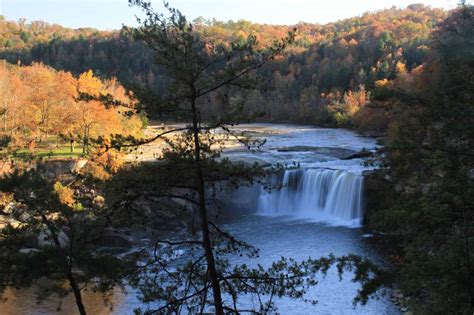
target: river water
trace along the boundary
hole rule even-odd
[[[266,143],[258,150],[251,150],[241,147],[234,147],[226,151],[225,155],[234,160],[256,161],[266,164],[281,164],[287,166],[271,179],[271,187],[279,187],[271,192],[261,187],[252,187],[254,197],[245,205],[251,209],[222,223],[223,227],[235,236],[248,242],[260,250],[260,258],[250,261],[246,258],[230,257],[233,263],[260,264],[266,267],[283,256],[301,260],[321,257],[331,253],[337,255],[357,254],[383,264],[376,247],[370,242],[370,235],[362,228],[363,208],[363,181],[362,172],[370,167],[366,166],[363,159],[340,159],[363,149],[374,150],[378,147],[373,139],[359,136],[351,131],[303,126],[267,124],[238,125],[233,131],[247,133],[254,138],[266,139]],[[326,277],[319,279],[319,284],[308,292],[308,298],[319,300],[315,305],[289,299],[275,300],[280,314],[399,314],[398,308],[385,296],[371,300],[365,305],[354,306],[352,302],[360,285],[351,282],[351,275],[346,273],[341,281],[335,270],[330,270]],[[32,289],[19,292],[8,291],[5,296],[9,299],[0,305],[0,314],[77,314],[72,296],[66,298],[58,311],[59,299],[51,298],[39,305],[35,303]],[[109,298],[111,304],[105,305],[101,296],[85,291],[85,303],[90,314],[132,314],[134,308],[143,307],[134,295],[115,291]],[[247,191],[233,193],[234,198],[242,199],[238,194],[247,195]],[[253,304],[249,299],[246,304]]]

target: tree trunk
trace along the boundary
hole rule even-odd
[[[80,314],[82,315],[86,315],[86,312],[84,304],[83,304],[81,292],[79,287],[76,282],[71,270],[69,269],[67,276],[72,290],[73,290],[74,295],[76,303],[77,306]]]
[[[81,315],[87,315],[82,299],[81,291],[72,273],[72,268],[71,263],[72,257],[64,256],[64,271],[66,275],[75,298],[76,304]],[[43,221],[49,229],[52,238],[58,251],[61,251],[61,244],[54,228],[44,213],[40,212]]]
[[[195,155],[196,179],[199,201],[199,211],[201,222],[201,226],[203,237],[203,245],[208,266],[208,274],[210,278],[213,291],[215,311],[215,314],[222,315],[224,314],[220,285],[216,268],[214,256],[212,250],[212,242],[211,244],[207,213],[204,182],[204,178],[202,170],[200,152],[200,145],[198,119],[195,102],[195,98],[192,101],[193,125],[194,144],[195,146],[194,153]]]
[[[83,142],[83,154],[87,153],[88,149],[88,127],[85,127],[84,131]]]
[[[466,273],[467,273],[468,283],[470,283],[469,288],[469,304],[473,309],[474,307],[474,273],[471,269],[470,255],[469,240],[469,225],[467,216],[466,209],[464,206],[462,209],[463,213],[464,233],[464,242]]]
[[[5,103],[4,107],[3,111],[4,110],[3,116],[4,116],[4,131],[5,135],[7,133],[8,117],[8,109],[6,105],[6,103]]]

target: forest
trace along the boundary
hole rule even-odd
[[[242,20],[226,22],[199,17],[191,21],[167,3],[164,12],[156,12],[146,0],[129,0],[130,5],[141,8],[146,16],[139,26],[104,32],[91,28],[72,29],[41,21],[12,21],[0,17],[0,296],[11,297],[13,291],[39,287],[33,298],[42,303],[56,295],[61,301],[71,295],[79,315],[97,312],[88,302],[93,291],[114,314],[111,295],[121,291],[138,297],[135,306],[116,313],[156,314],[249,313],[267,314],[279,312],[279,302],[289,299],[298,304],[325,305],[314,292],[332,272],[359,285],[348,300],[361,307],[388,307],[365,311],[411,314],[448,313],[471,314],[474,310],[474,8],[463,1],[451,12],[419,4],[373,12],[327,24],[267,25]],[[335,200],[333,214],[347,213],[340,204],[345,197],[328,193],[337,183],[328,177],[352,181],[334,193],[364,195],[364,213],[343,218],[361,223],[356,227],[369,236],[378,256],[337,251],[301,259],[291,256],[292,247],[269,264],[260,264],[260,250],[240,231],[233,230],[234,217],[243,214],[246,200],[258,195],[250,207],[271,207],[264,200],[277,200],[273,207],[311,200],[303,194],[310,178],[316,178],[312,190],[327,194],[318,204]],[[281,135],[288,124],[328,132],[356,132],[351,141],[373,141],[373,149],[344,142],[326,146],[315,132],[309,139],[317,145],[311,148],[306,142],[287,144]],[[258,157],[258,152],[270,144],[276,159]],[[337,161],[316,169],[304,159],[311,154],[318,163]],[[257,126],[253,132],[238,130],[238,124]],[[350,162],[364,170],[353,175]],[[281,129],[271,134],[264,128],[274,125]],[[373,306],[375,296],[387,301]],[[235,161],[229,151],[241,157]]]
[[[373,115],[378,118],[365,121],[363,117],[354,117],[361,106],[365,107],[369,94],[375,96],[385,80],[392,80],[415,69],[426,61],[429,49],[430,34],[446,16],[446,12],[421,5],[412,5],[404,9],[394,8],[325,25],[300,24],[294,26],[298,31],[295,40],[280,59],[260,70],[258,74],[265,80],[265,88],[229,93],[233,96],[226,102],[242,103],[249,120],[305,122],[337,126],[353,125],[362,129],[380,130],[386,127],[387,121],[383,104],[375,102],[361,116]],[[132,40],[125,30],[114,32],[102,32],[89,29],[70,30],[42,22],[17,22],[3,21],[5,30],[0,42],[0,57],[12,63],[20,62],[26,65],[32,62],[41,62],[54,68],[69,71],[76,75],[92,69],[96,75],[107,78],[114,77],[127,88],[136,85],[152,86],[161,93],[166,87],[167,78],[157,65],[149,66],[153,55],[143,43]],[[250,33],[256,37],[260,46],[268,46],[276,39],[283,37],[290,28],[286,26],[258,25],[244,20],[233,22],[207,21],[201,18],[194,21],[197,30],[207,40],[217,43],[224,43],[244,41]],[[207,113],[219,110],[210,104]]]

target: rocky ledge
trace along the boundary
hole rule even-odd
[[[368,157],[374,154],[369,150],[364,149],[360,151],[352,150],[354,149],[331,147],[327,147],[305,146],[292,146],[290,147],[285,147],[277,148],[277,152],[314,152],[314,153],[328,156],[344,160],[348,159],[363,158]]]

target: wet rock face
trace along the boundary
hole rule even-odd
[[[241,215],[246,214],[256,213],[257,209],[258,199],[260,195],[261,191],[261,187],[258,183],[253,185],[243,185],[238,188],[234,190],[225,189],[217,191],[216,194],[217,198],[219,199],[220,205],[218,209],[211,207],[211,211],[216,214],[220,213],[224,215],[229,217]]]

